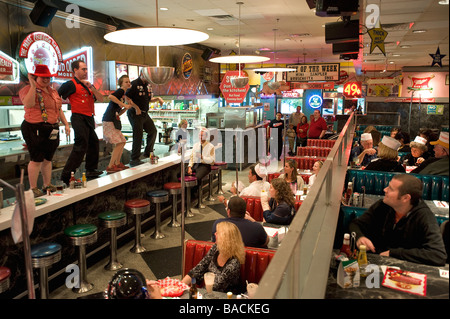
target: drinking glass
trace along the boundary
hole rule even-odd
[[[204,279],[205,287],[207,291],[207,293],[211,294],[213,291],[213,287],[215,278],[215,274],[212,272],[208,272],[204,274]]]

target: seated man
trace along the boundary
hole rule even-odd
[[[246,215],[246,204],[245,200],[237,196],[233,196],[228,203],[228,207],[227,212],[228,218],[219,219],[214,222],[212,229],[212,241],[215,242],[216,240],[215,236],[216,228],[217,224],[223,221],[227,221],[232,223],[236,225],[240,231],[243,239],[244,245],[247,247],[266,248],[269,241],[269,237],[263,227],[260,223],[249,220]]]
[[[361,216],[353,220],[349,226],[350,232],[355,232],[357,237],[356,246],[366,245],[368,251],[379,253],[383,256],[388,256],[417,263],[441,266],[445,264],[446,258],[446,253],[441,233],[435,216],[421,198],[423,186],[419,179],[409,174],[398,174],[393,177],[388,186],[384,189],[385,197],[375,203]]]
[[[361,145],[354,147],[351,151],[350,157],[349,161],[353,160],[356,162],[355,158],[357,158],[360,166],[367,166],[373,159],[377,158],[377,150],[373,146],[373,139],[371,133],[363,133],[361,136]]]
[[[418,168],[414,169],[411,173],[427,175],[442,175],[449,176],[449,132],[441,132],[438,141],[431,141],[430,144],[434,146],[434,152],[435,156],[424,161]]]
[[[261,196],[261,191],[264,190],[268,192],[270,187],[270,183],[264,180],[267,175],[267,171],[265,166],[261,164],[255,164],[250,166],[249,170],[248,179],[250,185],[244,188],[239,194],[241,196]],[[230,190],[233,194],[237,194],[236,188],[232,187]]]

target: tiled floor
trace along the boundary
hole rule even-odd
[[[75,299],[84,296],[104,291],[115,272],[105,270],[104,266],[108,263],[109,259],[108,257],[89,267],[87,276],[90,282],[94,284],[94,289],[84,294],[76,294],[64,285],[50,292],[50,298],[55,299]],[[181,247],[181,228],[172,228],[167,226],[171,219],[167,219],[163,223],[161,227],[162,232],[167,236],[163,239],[155,240],[150,237],[154,230],[154,228],[144,232],[145,237],[142,240],[142,244],[149,251],[154,251],[177,247]],[[162,278],[157,278],[141,255],[132,253],[129,251],[135,242],[131,241],[123,245],[118,248],[118,260],[127,268],[133,268],[142,272],[147,279],[164,279]],[[186,227],[190,224],[200,223],[215,220],[223,216],[209,206],[219,204],[218,200],[211,202],[204,201],[206,208],[200,209],[192,208],[195,217],[185,219]],[[232,182],[236,179],[236,171],[232,170],[223,170],[222,187],[225,193],[225,198],[230,196],[229,190]],[[238,179],[248,186],[248,167],[238,173]],[[181,256],[177,256],[175,261],[167,260],[164,262],[171,263],[177,263],[180,270],[177,275],[171,277],[181,279]],[[188,239],[193,238],[186,230],[184,238]],[[181,222],[181,218],[178,214],[178,221]],[[37,289],[36,294],[40,294]],[[281,169],[282,162],[279,166]]]

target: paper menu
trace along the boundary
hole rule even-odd
[[[433,200],[434,203],[436,207],[441,208],[449,208],[449,203],[444,201]]]
[[[386,287],[401,291],[422,296],[426,296],[427,280],[427,276],[424,274],[416,273],[398,269],[391,268],[387,268],[386,272],[383,279],[382,285]]]

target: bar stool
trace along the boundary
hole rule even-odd
[[[108,264],[103,268],[106,270],[118,270],[124,266],[118,261],[117,256],[117,228],[126,224],[126,214],[121,211],[107,211],[98,215],[98,217],[102,223],[105,228],[111,228],[110,247],[110,260]]]
[[[61,250],[62,246],[57,243],[46,242],[31,246],[31,250],[32,264],[33,268],[39,268],[40,276],[40,293],[41,299],[48,299],[49,294],[48,281],[48,268],[52,265],[60,261],[61,257]]]
[[[170,227],[179,227],[181,226],[179,222],[177,220],[177,195],[181,194],[181,183],[179,182],[170,182],[164,184],[164,189],[168,191],[170,195],[171,194],[173,198],[172,209],[172,219],[170,223],[167,225]]]
[[[203,204],[203,186],[204,182],[206,182],[209,178],[209,174],[208,174],[201,179],[198,191],[198,209],[203,209],[207,207]]]
[[[226,168],[227,167],[227,163],[223,162],[215,162],[214,166],[218,167],[219,172],[218,173],[218,187],[216,192],[214,193],[220,195],[224,194],[223,190],[222,189],[222,170]]]
[[[207,198],[207,201],[213,201],[217,200],[213,197],[212,193],[213,193],[213,177],[219,173],[219,166],[217,166],[213,165],[212,167],[211,165],[211,170],[209,174],[209,194]]]
[[[129,250],[133,253],[141,253],[146,251],[146,248],[141,245],[141,216],[139,215],[146,213],[150,211],[150,201],[143,199],[132,199],[125,202],[125,211],[129,214],[135,215],[135,245]]]
[[[83,293],[89,291],[93,288],[93,284],[88,282],[87,278],[86,255],[86,250],[85,246],[93,243],[97,241],[97,226],[90,224],[79,224],[68,227],[64,231],[65,235],[69,236],[72,244],[79,247],[79,257],[78,261],[80,270],[80,280],[79,284],[72,289],[76,293]]]
[[[155,230],[153,234],[150,236],[154,239],[161,239],[165,237],[165,235],[160,231],[161,217],[160,204],[164,202],[167,202],[169,198],[169,193],[165,190],[153,190],[155,191],[151,191],[147,192],[147,196],[151,197],[150,198],[150,201],[156,205],[156,210],[155,217],[156,221],[155,226]]]
[[[4,266],[0,267],[0,293],[2,293],[9,289],[10,283],[11,270],[7,267],[2,267]]]
[[[187,207],[186,212],[186,217],[193,217],[194,215],[191,210],[191,188],[197,185],[197,178],[193,176],[185,176],[185,187],[187,191],[187,199],[186,203]],[[178,179],[181,180],[181,178]]]

